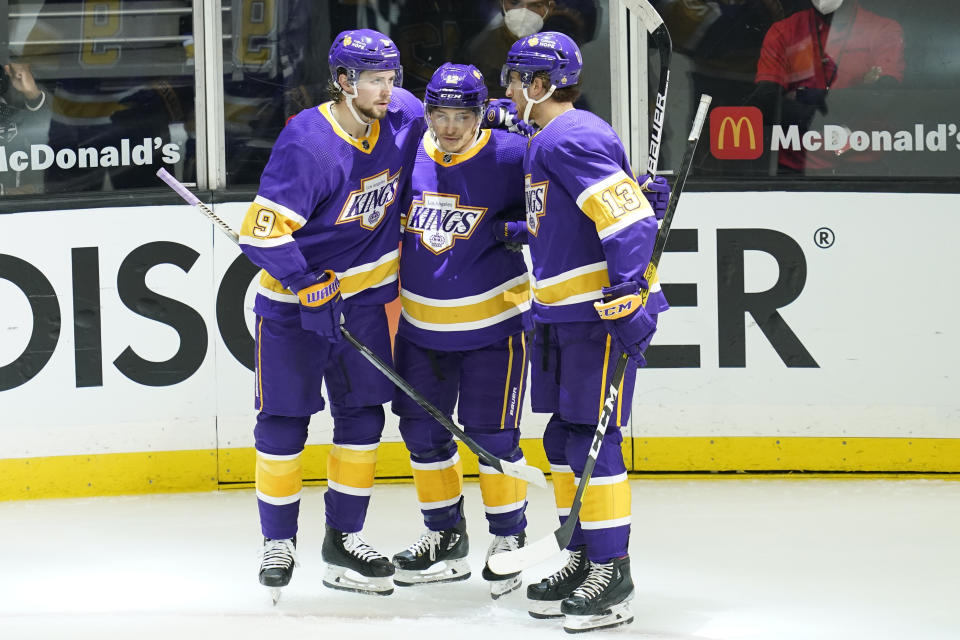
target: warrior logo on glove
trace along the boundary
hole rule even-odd
[[[324,281],[312,286],[308,287],[297,292],[301,304],[312,307],[319,307],[329,302],[340,295],[340,282],[333,270],[328,270],[323,273],[327,276]]]

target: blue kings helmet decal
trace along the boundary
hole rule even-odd
[[[546,181],[535,183],[531,183],[531,174],[525,175],[525,203],[528,232],[537,237],[541,217],[545,215],[545,206],[548,183],[550,181]]]
[[[452,248],[458,238],[469,238],[478,226],[487,208],[483,207],[472,207],[460,204],[460,195],[424,192],[421,199],[414,199],[407,214],[405,224],[405,232],[420,234],[422,244],[436,255]]]
[[[386,210],[394,202],[399,184],[399,177],[402,169],[392,175],[386,170],[371,177],[362,179],[360,188],[350,192],[337,220],[337,224],[359,220],[362,227],[371,230],[375,229],[386,216]]]

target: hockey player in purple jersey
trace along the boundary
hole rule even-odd
[[[393,397],[393,386],[340,336],[339,321],[342,313],[351,332],[386,361],[391,361],[390,342],[384,304],[397,296],[400,202],[423,128],[422,103],[399,87],[402,72],[395,43],[379,32],[363,29],[339,33],[329,52],[332,101],[298,113],[281,132],[262,175],[258,193],[243,222],[239,240],[244,253],[263,269],[255,302],[256,370],[256,486],[264,546],[259,581],[272,589],[275,599],[291,577],[294,565],[302,473],[301,459],[311,415],[325,407],[320,384],[325,381],[334,422],[333,443],[327,462],[326,529],[321,553],[328,566],[323,584],[333,588],[386,595],[393,592],[393,564],[360,538],[372,489],[377,448],[385,420],[383,404]]]
[[[621,353],[630,355],[630,364],[589,485],[584,494],[580,522],[570,543],[568,564],[528,590],[529,612],[535,617],[565,616],[564,628],[571,633],[632,622],[629,602],[633,595],[628,548],[631,517],[630,488],[621,451],[621,426],[628,424],[637,368],[645,364],[642,353],[654,334],[658,313],[668,309],[654,271],[647,272],[657,232],[657,217],[630,166],[621,141],[607,123],[591,113],[572,107],[578,96],[582,57],[577,45],[567,36],[556,32],[542,32],[518,40],[510,49],[500,80],[525,121],[533,121],[540,129],[531,139],[524,160],[527,227],[533,274],[533,315],[536,327],[532,352],[531,397],[533,411],[552,413],[542,440],[552,471],[556,503],[561,522],[568,514],[602,408],[607,382]],[[646,305],[628,305],[632,313],[603,311],[624,308],[620,303],[648,293]],[[665,184],[656,184],[661,200]]]
[[[523,155],[527,140],[503,130],[480,129],[487,92],[481,73],[473,66],[445,63],[434,73],[425,90],[426,120],[430,129],[424,134],[414,167],[410,200],[404,203],[404,234],[400,267],[402,312],[394,352],[399,373],[449,416],[458,405],[458,417],[466,433],[494,455],[510,461],[522,461],[519,428],[527,362],[530,297],[529,281],[524,259],[496,239],[496,230],[512,218],[523,218]],[[394,582],[399,586],[462,580],[470,576],[462,490],[462,467],[452,435],[407,396],[397,392],[392,409],[400,418],[400,431],[410,452],[416,489],[426,528],[419,540],[392,558],[397,570]],[[517,548],[525,543],[526,483],[479,464],[481,492],[492,541],[487,555]],[[483,568],[495,599],[521,586],[520,575],[499,576]]]

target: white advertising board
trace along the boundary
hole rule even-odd
[[[956,319],[960,308],[949,287],[960,278],[953,240],[960,235],[957,195],[777,193],[685,193],[660,273],[675,308],[663,315],[647,369],[640,372],[631,435],[642,438],[723,436],[960,438],[960,408],[952,362],[960,347]],[[189,206],[160,206],[11,214],[0,217],[0,459],[82,454],[252,446],[252,373],[235,354],[251,348],[252,271],[236,261],[240,251]],[[326,412],[312,421],[310,443],[330,443],[332,426]],[[245,202],[215,207],[227,222],[238,227]],[[547,416],[524,415],[525,437],[539,437]],[[399,440],[392,418],[385,439]]]

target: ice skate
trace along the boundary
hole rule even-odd
[[[520,572],[503,575],[492,572],[488,564],[483,567],[482,577],[490,583],[490,596],[495,600],[519,588],[523,582]],[[521,531],[519,534],[504,536],[495,536],[487,552],[487,562],[492,555],[515,550],[524,546],[526,539],[525,531]]]
[[[574,590],[573,594],[562,602],[561,611],[565,615],[564,630],[570,633],[576,633],[619,626],[633,621],[633,616],[630,606],[634,593],[634,586],[631,578],[629,557],[625,556],[605,564],[591,563],[586,580]]]
[[[391,595],[394,589],[391,577],[394,573],[394,568],[389,559],[379,553],[364,541],[358,533],[345,533],[338,531],[327,525],[326,532],[322,547],[322,558],[328,565],[323,581],[324,585],[334,589],[376,595]]]
[[[280,600],[281,588],[288,585],[292,577],[294,567],[299,566],[296,553],[296,537],[289,539],[280,539],[276,540],[264,538],[261,554],[261,563],[259,573],[259,582],[268,588],[274,605]]]
[[[465,519],[461,518],[454,527],[440,531],[425,531],[417,542],[393,557],[393,563],[397,569],[394,583],[398,586],[411,586],[423,584],[464,581],[472,575],[466,558],[469,548]]]
[[[562,617],[561,606],[562,601],[573,593],[578,586],[586,579],[589,568],[584,545],[570,551],[567,563],[560,570],[536,584],[527,587],[528,611],[531,617],[540,619]]]

